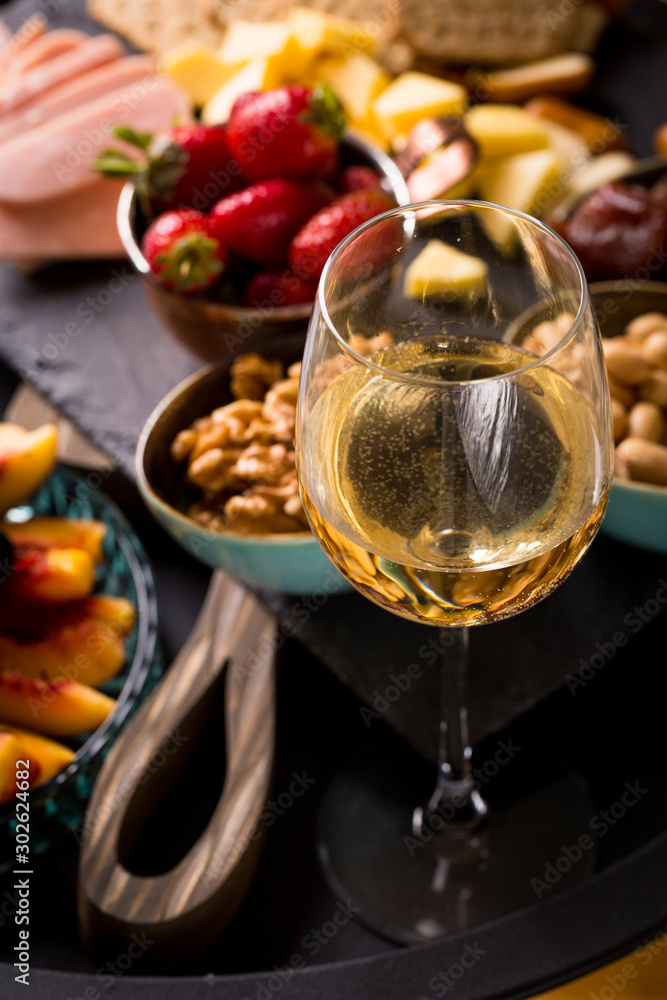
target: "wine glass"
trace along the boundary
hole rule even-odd
[[[442,629],[440,756],[434,792],[421,797],[418,776],[391,760],[367,752],[334,780],[322,810],[320,855],[331,886],[369,926],[396,942],[418,942],[467,927],[537,901],[534,879],[589,827],[590,801],[572,772],[555,778],[546,773],[527,799],[513,795],[490,810],[474,773],[467,730],[466,695],[468,626],[496,622],[536,604],[562,582],[589,548],[603,516],[612,473],[612,441],[607,383],[598,329],[581,267],[571,250],[555,233],[533,218],[489,203],[440,201],[398,208],[361,225],[334,250],[322,274],[303,359],[297,421],[297,465],[302,498],[314,533],[332,562],[363,595],[394,614]],[[590,870],[594,850],[559,876],[559,888]]]

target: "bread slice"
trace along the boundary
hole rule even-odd
[[[458,0],[433,0],[428,6],[421,0],[401,0],[401,24],[404,35],[413,45],[419,54],[447,60],[458,64],[472,62],[494,65],[526,62],[563,52],[573,44],[577,31],[576,11],[565,16],[562,12],[562,0],[477,0],[469,5]]]
[[[224,26],[214,14],[209,0],[111,0],[87,0],[87,10],[89,15],[100,24],[122,36],[135,47],[149,52],[162,53],[187,41],[197,42],[216,49],[224,36]]]

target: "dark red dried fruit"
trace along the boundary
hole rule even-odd
[[[626,277],[646,278],[659,269],[664,259],[667,240],[667,208],[642,185],[614,182],[602,186],[584,199],[571,216],[559,229],[580,260],[589,282]]]

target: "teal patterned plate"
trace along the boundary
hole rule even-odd
[[[158,641],[157,603],[153,573],[141,541],[119,508],[94,485],[100,476],[75,473],[64,467],[58,467],[32,499],[9,512],[8,519],[25,520],[33,516],[59,516],[101,520],[108,526],[104,544],[104,559],[98,568],[94,592],[129,598],[137,609],[136,625],[126,640],[126,658],[123,670],[99,689],[116,700],[116,708],[97,730],[67,742],[75,751],[75,757],[68,767],[43,785],[30,790],[30,848],[33,853],[43,852],[69,830],[77,836],[82,828],[87,804],[96,775],[119,730],[153,688],[162,674],[163,661]],[[0,872],[10,867],[14,859],[15,800],[0,807]]]

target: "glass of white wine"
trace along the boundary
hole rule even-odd
[[[440,756],[434,792],[419,801],[419,783],[386,759],[364,756],[334,780],[322,813],[320,855],[333,890],[353,903],[361,919],[389,939],[406,943],[425,940],[467,927],[537,901],[532,879],[586,828],[588,803],[575,777],[546,784],[533,801],[488,807],[474,776],[467,728],[466,693],[468,626],[495,622],[524,610],[550,594],[571,572],[592,542],[603,516],[612,473],[612,443],[608,390],[599,334],[580,263],[560,237],[533,218],[487,203],[440,201],[402,207],[361,226],[335,249],[322,274],[303,359],[297,422],[297,465],[302,497],[313,531],[335,566],[364,596],[396,615],[442,629]]]

